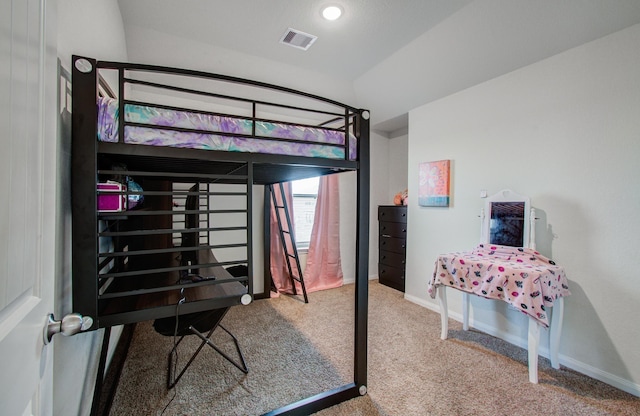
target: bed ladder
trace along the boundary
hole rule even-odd
[[[291,220],[283,183],[279,183],[269,185],[272,201],[276,215],[281,243],[284,251],[287,267],[293,290],[293,294],[297,296],[297,290],[295,282],[299,282],[302,290],[305,303],[308,303],[308,299],[297,249],[294,233],[291,232],[292,228]],[[277,186],[281,197],[282,205],[278,205],[275,189]],[[289,236],[291,243],[291,252],[286,242],[286,235]],[[293,270],[292,261],[295,262],[297,276],[293,274]],[[285,220],[287,228],[284,229]]]

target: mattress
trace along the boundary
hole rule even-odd
[[[276,122],[255,121],[255,136],[253,132],[254,121],[250,119],[184,110],[176,110],[136,104],[124,104],[124,121],[137,124],[124,126],[124,143],[237,152],[245,152],[301,156],[318,158],[345,159],[345,132],[331,129],[294,125]],[[98,140],[106,142],[119,142],[118,127],[119,117],[117,100],[109,98],[101,97],[98,101]],[[354,135],[349,135],[349,151],[348,160],[356,160],[357,144]]]

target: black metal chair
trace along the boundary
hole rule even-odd
[[[170,389],[174,387],[206,344],[212,348],[228,361],[244,373],[248,373],[248,368],[236,337],[220,323],[230,308],[228,306],[211,310],[174,316],[156,319],[153,325],[156,332],[166,336],[180,337],[168,355],[167,388]],[[218,263],[211,250],[199,248],[197,231],[191,231],[198,228],[198,214],[192,213],[199,209],[199,197],[196,193],[200,187],[197,182],[190,189],[185,204],[185,209],[193,212],[185,216],[185,230],[182,235],[182,247],[194,248],[191,250],[182,251],[180,258],[180,266],[190,266],[194,267],[183,271],[185,276],[181,276],[179,282],[183,283],[193,278],[202,279],[201,273],[205,273],[207,279],[214,279],[218,276],[232,276],[236,277],[247,276],[248,270],[246,266],[239,266],[231,267],[227,270],[219,266],[201,268],[197,266],[202,262],[206,264]],[[186,335],[197,335],[202,342],[176,377],[177,355],[177,348]],[[227,333],[233,340],[239,359],[235,360],[213,343],[210,338],[218,327]],[[184,302],[184,298],[178,303],[177,308]]]
[[[162,335],[169,336],[180,337],[174,346],[168,356],[167,388],[170,389],[174,387],[202,349],[206,345],[210,346],[224,358],[244,373],[248,373],[248,368],[240,347],[236,338],[232,333],[225,328],[220,323],[230,308],[231,307],[226,307],[208,311],[186,314],[175,317],[171,317],[156,319],[153,325],[155,330]],[[186,335],[197,335],[202,341],[187,363],[182,369],[176,377],[174,359],[178,346]],[[210,338],[214,332],[218,327],[227,333],[233,340],[239,359],[235,360],[223,351],[212,342]]]

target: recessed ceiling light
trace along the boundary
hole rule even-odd
[[[336,20],[340,17],[342,13],[342,9],[340,7],[336,6],[327,6],[322,10],[322,14],[325,19],[332,21]]]

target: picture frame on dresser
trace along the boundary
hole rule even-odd
[[[384,285],[391,287],[402,292],[405,291],[406,236],[407,228],[407,206],[385,205],[380,205],[378,209],[379,235],[379,251],[378,272],[379,282]]]

